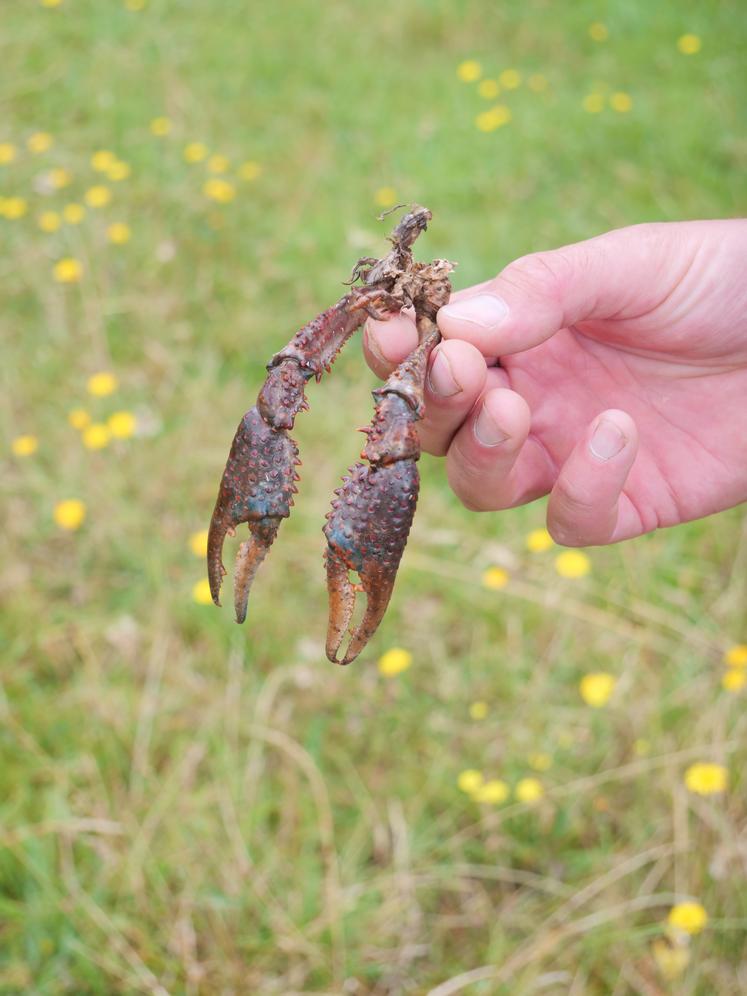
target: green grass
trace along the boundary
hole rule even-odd
[[[747,736],[743,695],[721,690],[723,651],[747,640],[747,518],[744,508],[615,548],[589,551],[592,573],[577,582],[557,577],[553,552],[530,554],[524,536],[543,523],[543,504],[487,517],[469,513],[449,494],[440,462],[424,458],[421,505],[387,620],[358,663],[340,671],[323,658],[326,613],[321,527],[332,489],[361,446],[353,428],[369,421],[372,380],[354,343],[311,395],[312,411],[296,425],[305,465],[298,502],[254,588],[246,626],[191,598],[204,566],[189,550],[189,536],[207,524],[232,432],[261,384],[265,362],[301,324],[335,299],[355,257],[384,249],[374,193],[384,185],[433,209],[434,223],[417,252],[459,260],[458,286],[484,279],[516,256],[643,220],[734,215],[746,208],[745,19],[733,4],[485,2],[276,3],[151,1],[138,13],[116,0],[65,0],[58,8],[6,3],[0,45],[0,141],[17,145],[17,159],[0,168],[0,196],[28,198],[25,217],[0,221],[2,504],[7,524],[0,538],[0,993],[375,994],[736,994],[747,990],[745,861]],[[50,235],[38,231],[37,213],[80,199],[96,181],[89,156],[103,147],[132,164],[132,178],[112,185],[113,203]],[[675,982],[663,980],[652,953],[673,902],[692,896],[711,918],[690,946],[690,964]],[[228,206],[211,205],[202,194],[205,167],[183,162],[182,147],[197,140],[239,162],[257,160],[264,169]],[[506,96],[514,120],[496,133],[479,133],[473,118],[489,105],[455,75],[465,58],[479,58],[488,77],[515,66],[526,83]],[[539,804],[476,805],[455,784],[465,767],[515,783],[535,773],[546,791]],[[80,405],[99,420],[122,408],[137,413],[141,434],[92,453],[66,419]],[[716,760],[730,771],[729,792],[704,799],[686,792],[683,771],[695,760]],[[578,682],[589,671],[609,671],[619,680],[609,706],[593,711],[579,697]],[[631,94],[631,113],[587,114],[580,101],[593,90]],[[87,517],[79,531],[62,532],[52,520],[55,501],[85,500]],[[378,674],[376,658],[395,645],[413,653],[413,667],[393,679]],[[110,398],[87,397],[86,380],[97,370],[113,370],[121,384]],[[39,193],[38,175],[55,165],[70,170],[72,185],[47,197]],[[64,256],[83,262],[80,285],[55,284],[51,267]],[[27,432],[40,438],[34,456],[13,457],[10,440]],[[493,564],[510,572],[505,590],[486,590],[480,577]],[[32,157],[25,140],[40,129],[55,136],[52,150]],[[109,246],[104,229],[115,220],[132,226],[129,244]],[[703,37],[699,55],[681,56],[675,42],[686,31]],[[170,135],[157,139],[147,125],[160,114],[173,121]],[[595,44],[586,30],[597,19],[609,26],[609,41]],[[552,767],[537,775],[528,761],[537,751],[551,756]],[[533,72],[549,81],[543,94],[525,85]],[[469,718],[473,701],[489,703],[485,720]]]

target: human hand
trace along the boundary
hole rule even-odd
[[[747,500],[747,220],[647,224],[613,231],[588,241],[520,258],[491,280],[455,293],[437,317],[444,340],[432,355],[426,388],[426,415],[419,428],[424,451],[445,456],[449,484],[468,508],[481,511],[510,508],[549,493],[547,528],[558,542],[568,546],[606,544],[714,513]],[[384,378],[418,341],[413,320],[401,314],[386,322],[368,322],[363,345],[370,368]]]

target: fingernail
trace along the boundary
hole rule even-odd
[[[429,373],[429,385],[433,393],[442,397],[449,397],[459,393],[462,389],[454,377],[451,366],[447,357],[440,350],[435,357]]]
[[[610,420],[602,418],[595,428],[589,444],[590,451],[599,461],[607,461],[620,453],[627,443],[627,438],[616,424]]]
[[[474,297],[468,298],[451,303],[441,308],[439,314],[452,320],[465,322],[489,329],[495,329],[502,323],[508,314],[509,309],[505,301],[499,296],[488,294],[481,294]]]
[[[480,443],[487,446],[494,446],[508,439],[508,435],[501,430],[485,407],[483,406],[480,411],[474,425],[474,431],[477,438]]]

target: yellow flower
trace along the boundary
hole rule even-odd
[[[35,154],[39,154],[44,152],[51,148],[53,144],[53,138],[49,133],[41,132],[37,132],[28,137],[27,146],[30,151]]]
[[[121,439],[126,439],[133,436],[137,427],[137,422],[133,413],[124,410],[115,412],[107,418],[107,426],[110,433],[113,437]]]
[[[130,177],[132,171],[129,164],[119,160],[115,160],[108,168],[106,172],[107,176],[111,181],[116,182],[122,181]]]
[[[4,199],[2,212],[5,217],[10,220],[16,220],[22,217],[26,214],[28,207],[27,201],[23,198],[14,196]]]
[[[611,95],[609,103],[612,109],[619,113],[628,113],[632,108],[633,104],[631,96],[624,92],[616,92]]]
[[[591,569],[591,562],[586,554],[578,550],[566,550],[558,555],[555,559],[555,568],[557,572],[561,577],[573,579],[581,578],[589,573]]]
[[[529,551],[534,552],[545,552],[554,546],[554,542],[546,528],[538,528],[530,532],[526,538],[526,546]]]
[[[390,186],[385,186],[376,190],[374,196],[374,200],[377,205],[383,208],[387,208],[393,206],[397,200],[396,190]]]
[[[206,181],[203,187],[203,192],[206,197],[219,203],[228,203],[234,199],[235,195],[235,187],[229,182],[223,179],[213,178]]]
[[[209,583],[207,579],[202,579],[193,586],[192,592],[193,600],[199,604],[204,605],[212,604],[212,597]]]
[[[537,779],[533,777],[527,777],[520,780],[516,785],[515,794],[516,798],[519,802],[532,803],[541,799],[544,795],[544,789],[542,783]]]
[[[0,143],[0,165],[8,164],[16,158],[16,147],[10,143]]]
[[[110,441],[110,432],[106,425],[102,423],[93,423],[83,430],[82,438],[85,447],[92,450],[98,450],[107,446]]]
[[[84,408],[75,408],[68,413],[68,421],[71,426],[76,429],[81,430],[85,429],[91,423],[91,416]]]
[[[473,799],[477,802],[489,804],[499,804],[506,801],[510,793],[509,786],[502,780],[495,779],[484,782],[471,792]]]
[[[472,719],[478,721],[484,719],[488,713],[488,704],[483,701],[475,701],[469,705],[469,714]]]
[[[209,172],[220,174],[225,173],[228,169],[230,165],[230,162],[226,156],[219,154],[213,154],[208,160],[206,166]]]
[[[79,224],[85,215],[85,210],[83,206],[77,203],[71,203],[64,206],[62,210],[63,219],[70,224]]]
[[[66,499],[55,504],[53,512],[54,520],[60,528],[71,531],[78,529],[84,521],[86,513],[86,508],[85,503],[78,499]]]
[[[521,77],[518,71],[514,69],[506,69],[499,74],[498,81],[501,87],[505,89],[512,90],[518,88],[521,82]]]
[[[204,557],[207,553],[207,548],[208,530],[200,530],[190,535],[189,542],[190,548],[193,554],[198,557]]]
[[[687,901],[676,904],[671,908],[667,918],[668,926],[691,935],[699,933],[703,930],[708,921],[708,914],[700,903],[693,901]]]
[[[583,99],[582,106],[585,111],[589,113],[600,113],[604,107],[604,101],[605,99],[603,95],[597,92],[586,95]]]
[[[740,668],[731,668],[725,672],[722,678],[722,686],[726,691],[736,692],[742,689],[747,682],[747,670]]]
[[[483,776],[480,771],[473,769],[465,769],[459,775],[457,779],[457,784],[459,789],[467,794],[471,794],[478,790],[483,785]]]
[[[498,95],[500,91],[500,87],[498,83],[495,79],[484,79],[478,84],[477,91],[480,96],[486,99],[495,99]]]
[[[480,79],[482,72],[482,66],[478,61],[469,59],[460,63],[457,68],[457,75],[460,80],[467,83],[474,82]]]
[[[702,44],[701,38],[697,35],[689,33],[679,37],[677,41],[677,47],[680,53],[688,55],[696,54],[701,50]]]
[[[78,283],[82,277],[83,269],[81,264],[78,260],[71,258],[65,258],[58,261],[53,268],[53,276],[55,281],[59,283]]]
[[[202,142],[192,142],[185,146],[183,152],[183,156],[186,162],[191,163],[197,163],[202,161],[208,156],[208,149]]]
[[[479,131],[490,132],[495,130],[510,122],[512,118],[511,112],[505,105],[498,105],[476,116],[475,120],[475,124]]]
[[[390,677],[398,674],[409,668],[412,662],[412,656],[410,652],[404,649],[395,647],[389,650],[382,655],[378,662],[378,669],[381,674]]]
[[[61,5],[64,0],[40,0],[41,6],[48,8],[55,8]]]
[[[615,688],[616,680],[613,675],[605,672],[588,673],[582,678],[579,684],[579,693],[586,704],[594,708],[601,708],[607,704]]]
[[[12,443],[12,451],[15,456],[29,456],[36,452],[38,448],[38,437],[30,435],[22,435],[15,438]]]
[[[90,161],[93,169],[98,172],[106,172],[109,168],[116,160],[116,156],[110,150],[99,150],[93,154]]]
[[[118,380],[112,373],[105,371],[101,371],[91,376],[87,382],[87,390],[92,396],[103,397],[111,394],[118,388]]]
[[[673,981],[680,977],[690,962],[690,951],[687,946],[674,944],[664,938],[657,938],[652,945],[652,952],[658,969],[662,977],[668,981]]]
[[[120,245],[129,241],[131,236],[131,231],[128,225],[122,222],[115,222],[108,226],[106,231],[109,241],[116,245]]]
[[[168,135],[172,128],[172,123],[167,117],[162,116],[152,119],[149,125],[149,128],[152,134],[156,136],[161,137]]]
[[[124,6],[128,11],[133,12],[138,12],[143,10],[146,6],[146,0],[125,0]]]
[[[548,82],[545,76],[541,74],[533,74],[528,79],[528,85],[531,90],[535,92],[542,92],[546,90],[548,85]]]
[[[52,233],[58,230],[61,224],[61,219],[59,213],[52,211],[45,211],[38,217],[37,222],[40,229],[45,232]]]
[[[729,648],[724,655],[724,663],[730,667],[742,667],[747,668],[747,644],[736,644]]]
[[[108,187],[101,185],[97,185],[88,189],[84,196],[88,205],[93,208],[99,208],[104,207],[110,203],[111,199],[111,192]]]
[[[693,793],[705,796],[724,792],[728,787],[728,770],[720,764],[708,762],[697,762],[688,767],[685,773],[684,782],[687,789]]]
[[[607,40],[609,36],[608,28],[602,22],[594,22],[588,26],[588,33],[592,40],[598,42],[602,42]]]
[[[262,167],[258,162],[249,160],[241,165],[238,170],[238,174],[241,179],[245,181],[253,181],[262,173]]]
[[[72,177],[70,173],[67,169],[60,167],[55,167],[46,173],[46,178],[47,182],[52,189],[61,189],[69,185],[72,181]]]
[[[499,590],[505,588],[509,581],[509,575],[507,571],[499,567],[492,567],[483,572],[481,580],[482,586],[490,590]]]
[[[545,752],[536,752],[529,755],[528,760],[529,765],[534,771],[543,772],[548,770],[552,767],[553,761],[551,755]]]

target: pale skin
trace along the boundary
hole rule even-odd
[[[424,451],[444,457],[450,486],[467,507],[481,512],[509,508],[548,494],[547,527],[556,542],[569,546],[608,544],[724,510],[747,500],[747,220],[647,224],[616,230],[584,242],[519,258],[490,281],[456,292],[437,317],[444,340],[431,357],[421,438]],[[373,371],[384,378],[417,342],[414,322],[401,314],[385,322],[368,321],[364,337],[365,354]]]

